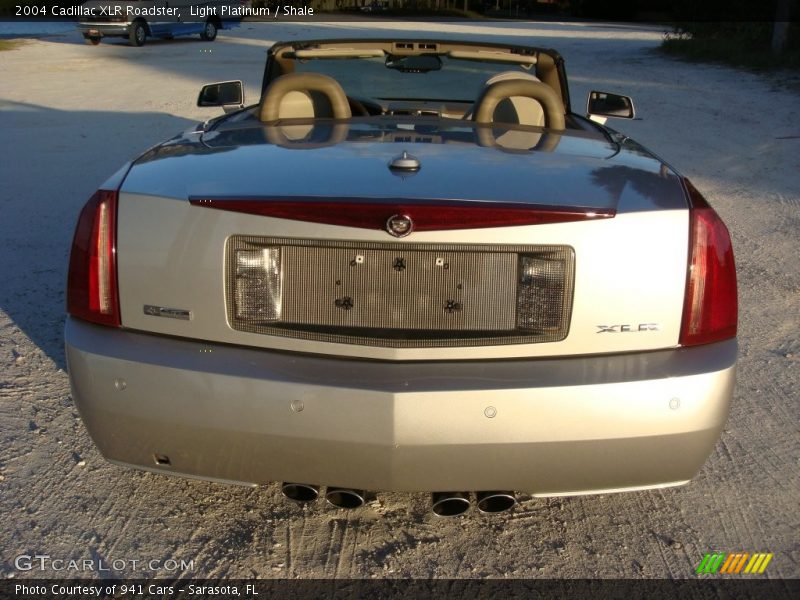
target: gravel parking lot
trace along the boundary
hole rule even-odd
[[[56,571],[18,571],[13,563],[19,554],[46,554],[63,560],[127,561],[115,576],[296,577],[689,578],[706,551],[773,552],[766,578],[800,578],[800,177],[800,97],[775,76],[760,76],[727,68],[678,62],[655,54],[662,33],[645,27],[519,22],[403,23],[364,20],[357,22],[245,23],[208,44],[192,38],[150,42],[140,49],[117,40],[91,48],[73,31],[30,40],[0,55],[0,500],[0,576],[21,578],[58,575]],[[740,279],[740,369],[732,415],[716,449],[693,483],[681,488],[617,495],[524,500],[513,512],[488,518],[473,512],[452,521],[432,516],[426,494],[382,494],[361,510],[344,512],[322,503],[300,508],[282,499],[277,484],[259,489],[232,487],[125,470],[106,463],[93,446],[71,401],[62,345],[66,264],[73,229],[80,207],[104,179],[135,154],[217,112],[193,106],[201,83],[242,78],[250,100],[257,100],[266,48],[278,39],[408,34],[511,39],[557,48],[566,58],[574,109],[580,110],[590,88],[632,94],[641,120],[612,124],[660,154],[692,179],[730,226]],[[132,561],[159,561],[153,573],[133,568]],[[171,561],[193,562],[193,571],[170,570]],[[91,572],[60,573],[71,576],[94,576]]]

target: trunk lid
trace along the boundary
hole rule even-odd
[[[621,147],[601,135],[587,132],[544,133],[537,131],[508,131],[468,126],[453,126],[424,133],[399,129],[385,130],[362,123],[339,133],[332,129],[308,133],[306,138],[323,140],[292,142],[283,131],[294,128],[252,127],[222,131],[192,132],[152,149],[139,158],[125,181],[124,191],[181,199],[193,197],[262,198],[320,197],[335,202],[347,198],[413,199],[592,208],[600,210],[615,210],[627,185],[632,184],[656,208],[666,205],[681,206],[685,204],[676,176],[633,142]],[[420,162],[420,168],[414,172],[391,169],[389,164],[406,150]],[[514,134],[513,145],[503,145],[504,137]]]
[[[688,210],[677,174],[630,141],[621,146],[594,135],[525,133],[533,150],[499,144],[504,133],[461,125],[419,133],[360,124],[343,133],[328,132],[318,142],[292,142],[263,127],[184,135],[148,152],[135,163],[120,190],[118,256],[122,324],[126,327],[205,340],[334,355],[408,360],[465,359],[568,355],[655,349],[678,344],[687,262]],[[434,227],[397,240],[386,231],[384,217],[367,225],[359,219],[343,223],[341,214],[357,214],[366,201],[390,212],[400,206],[513,207],[543,213],[581,211],[606,217],[539,224],[451,229]],[[308,198],[330,203],[335,220],[310,222],[301,211]],[[296,218],[286,219],[259,212],[258,207],[293,199],[299,203]],[[200,199],[246,200],[252,211],[214,210],[188,201]],[[421,162],[418,172],[398,174],[388,167],[392,159],[405,150]]]

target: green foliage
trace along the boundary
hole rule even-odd
[[[787,46],[784,52],[776,55],[771,48],[773,24],[769,22],[751,23],[734,22],[736,23],[697,23],[676,25],[673,32],[666,34],[661,49],[664,53],[693,61],[718,62],[751,69],[762,70],[781,68],[800,69],[800,25],[794,23],[790,26]]]
[[[695,0],[675,0],[672,4],[672,15],[675,20],[685,22],[704,30],[717,24],[738,22],[742,24],[752,24],[756,22],[768,22],[774,19],[778,0],[703,0],[699,2]],[[790,1],[796,4],[795,0]]]
[[[4,40],[0,39],[0,51],[5,51],[12,50],[16,49],[24,43],[24,41],[15,39],[13,40]]]
[[[747,0],[706,0],[700,3],[689,0],[677,0],[673,9],[677,19],[672,32],[666,35],[661,48],[664,52],[691,60],[724,62],[733,65],[756,69],[793,68],[800,66],[800,27],[797,22],[791,22],[788,32],[787,43],[779,54],[772,49],[775,26],[774,21],[779,4],[788,11],[784,17],[790,20],[800,17],[800,2],[796,0],[765,0],[758,2]]]

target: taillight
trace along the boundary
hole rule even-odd
[[[80,215],[73,240],[69,266],[67,290],[67,310],[70,315],[99,324],[114,326],[120,326],[116,268],[116,215],[118,195],[116,191],[98,190],[85,205]]]
[[[737,332],[738,307],[736,274],[733,251],[728,230],[717,214],[688,180],[684,180],[690,199],[690,249],[688,275],[684,303],[680,340],[681,346],[691,346],[719,341],[735,337]]]
[[[431,231],[562,223],[609,218],[614,218],[616,209],[533,205],[529,206],[486,202],[427,200],[422,201],[386,200],[376,201],[354,198],[341,198],[325,201],[304,197],[287,200],[283,198],[267,197],[243,199],[206,198],[192,197],[191,205],[256,215],[335,225],[383,230],[387,227],[388,218],[402,214],[412,220],[414,231]]]

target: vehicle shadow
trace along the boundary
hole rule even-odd
[[[0,165],[0,211],[0,256],[0,311],[53,361],[59,369],[64,367],[63,331],[67,264],[74,227],[81,207],[103,181],[129,160],[163,138],[194,126],[194,122],[168,114],[148,112],[63,111],[33,104],[13,102],[0,99],[0,115],[3,123],[5,152]]]

